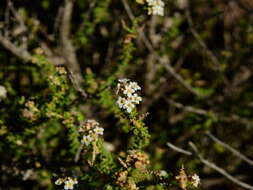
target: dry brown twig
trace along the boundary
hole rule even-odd
[[[7,5],[14,16],[19,23],[21,28],[25,31],[27,31],[27,28],[22,17],[14,7],[12,2],[11,0],[7,0]]]
[[[183,105],[182,103],[174,101],[175,100],[168,99],[168,97],[164,96],[163,97],[167,103],[179,109],[181,109],[186,112],[194,113],[196,114],[205,116],[213,118],[213,119],[225,122],[229,122],[233,123],[236,122],[242,125],[251,126],[252,126],[252,121],[249,120],[245,118],[243,118],[237,115],[233,114],[226,116],[222,113],[210,111],[198,108],[193,107],[191,106]]]
[[[80,67],[76,56],[75,49],[70,38],[70,28],[74,1],[72,0],[65,0],[63,10],[61,23],[60,32],[60,37],[62,45],[61,48],[63,53],[63,57],[64,57],[66,61],[66,65],[71,72],[72,78],[74,78],[76,83],[74,86],[77,86],[77,89],[82,91],[82,95],[87,98],[87,94],[84,91],[81,86],[83,79],[81,72],[81,68]]]
[[[194,37],[199,44],[201,48],[203,48],[207,55],[213,63],[218,71],[221,71],[222,70],[219,64],[219,62],[217,58],[214,54],[207,46],[204,41],[203,41],[198,33],[194,27],[193,21],[191,16],[189,8],[187,8],[185,13],[190,29],[191,32]]]
[[[154,52],[154,49],[152,45],[148,39],[143,31],[142,27],[141,29],[140,27],[138,31],[141,39],[147,48],[150,52]],[[131,19],[129,20],[134,20],[135,18],[135,17],[131,9],[131,8],[128,3],[127,0],[121,0],[124,7],[128,16]]]
[[[246,183],[239,180],[231,175],[222,168],[219,167],[215,164],[205,159],[204,158],[199,152],[199,151],[196,146],[193,142],[189,142],[189,146],[192,148],[193,152],[188,151],[183,149],[176,146],[171,143],[168,142],[167,145],[169,147],[175,151],[182,153],[188,156],[195,156],[204,164],[208,167],[211,168],[219,173],[225,177],[232,182],[246,189],[253,190],[253,186],[250,185]]]
[[[182,76],[175,72],[175,71],[169,62],[169,61],[166,60],[169,58],[163,57],[162,57],[158,59],[159,61],[165,68],[170,74],[177,81],[186,89],[193,94],[199,97],[202,97],[202,95],[198,92],[189,84],[184,80]]]
[[[183,105],[183,104],[167,98],[168,97],[164,97],[164,98],[167,102],[169,104],[177,108],[182,109],[187,112],[194,113],[200,115],[211,117],[214,119],[217,119],[217,117],[215,113],[208,112],[208,111],[203,109],[197,108],[190,106]]]
[[[186,155],[191,156],[192,154],[192,152],[188,151],[185,150],[176,146],[169,142],[165,143],[167,144],[167,146],[176,151]]]
[[[224,142],[223,142],[217,138],[209,132],[207,130],[206,135],[210,138],[215,142],[219,144],[228,150],[236,156],[240,158],[240,159],[244,161],[250,165],[253,166],[253,160],[249,159],[248,157],[241,153],[237,150]]]
[[[26,49],[19,47],[18,47],[12,43],[9,39],[5,37],[0,33],[0,43],[4,48],[8,50],[14,55],[21,59],[25,62],[31,61],[32,60],[32,56],[31,55]]]

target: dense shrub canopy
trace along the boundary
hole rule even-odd
[[[253,4],[251,0],[86,0],[42,0],[38,1],[18,0],[2,0],[0,6],[0,172],[0,189],[20,190],[25,189],[124,189],[129,190],[152,189],[253,189],[251,170],[253,153],[252,139],[253,135],[253,91],[252,80],[253,66],[252,61],[253,33],[252,22]]]

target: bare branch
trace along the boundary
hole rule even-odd
[[[199,93],[190,85],[180,76],[182,75],[177,74],[173,68],[168,62],[165,57],[163,57],[159,59],[160,62],[165,68],[173,77],[174,78],[184,87],[190,92],[195,95],[199,97],[203,96]]]
[[[206,53],[209,57],[215,66],[218,71],[221,71],[221,66],[220,68],[219,62],[217,58],[213,53],[213,52],[209,50],[207,46],[201,38],[200,36],[194,27],[194,26],[190,12],[190,11],[188,8],[186,11],[186,16],[190,29],[191,32],[194,37],[198,43],[199,43],[200,47],[204,49]]]
[[[11,41],[0,34],[0,43],[4,48],[8,50],[13,54],[21,59],[26,62],[30,61],[32,58],[31,54],[25,49],[18,47],[11,42]]]
[[[185,150],[174,145],[169,142],[167,142],[167,146],[176,151],[186,155],[191,156],[192,154],[192,152],[188,151]]]
[[[60,6],[57,13],[54,24],[53,31],[53,36],[56,37],[56,36],[59,31],[59,27],[61,23],[61,20],[63,12],[63,8],[64,7]]]
[[[73,86],[76,90],[77,91],[85,98],[87,97],[87,95],[83,89],[84,88],[80,88],[82,87],[78,84],[78,80],[77,82],[75,76],[70,69],[68,69],[69,73],[69,77],[71,81],[71,82],[73,85]]]
[[[204,164],[208,167],[213,169],[225,177],[229,180],[238,185],[246,189],[253,190],[253,186],[250,185],[239,180],[228,173],[223,169],[219,167],[213,163],[203,158],[203,157],[199,152],[199,151],[194,143],[190,142],[189,143],[190,146],[193,150],[193,152],[188,151],[180,148],[168,142],[167,145],[172,149],[176,151],[184,154],[190,156],[197,156],[198,159]]]
[[[22,29],[26,31],[27,29],[26,25],[24,23],[23,19],[19,13],[18,13],[14,7],[12,2],[10,1],[12,0],[8,0],[7,3],[8,6],[12,13],[15,17],[19,23],[22,28]]]
[[[29,62],[32,61],[32,56],[25,48],[19,47],[14,44],[6,37],[4,37],[0,32],[0,45],[2,45],[5,49],[9,51],[14,55],[25,62]],[[64,64],[64,62],[60,57],[48,56],[47,59],[52,63],[55,65],[59,65]],[[46,47],[45,45],[41,44],[44,51],[46,48],[44,47]]]
[[[214,141],[222,146],[227,149],[235,155],[250,165],[253,166],[253,161],[240,152],[229,145],[223,142],[217,138],[209,132],[207,130],[206,135]]]
[[[194,113],[200,115],[208,116],[211,117],[216,118],[215,115],[216,114],[211,114],[211,113],[205,110],[197,108],[190,106],[186,106],[178,102],[173,101],[175,100],[167,99],[165,96],[164,98],[168,103],[169,104],[177,108],[182,109],[187,112]]]
[[[125,9],[128,16],[131,20],[134,20],[135,18],[135,16],[134,16],[132,11],[127,1],[128,0],[121,0]]]
[[[242,125],[251,126],[252,126],[252,122],[249,120],[245,118],[243,118],[237,115],[233,114],[228,116],[224,116],[224,114],[217,112],[210,112],[206,110],[201,109],[190,106],[183,105],[182,103],[176,102],[173,100],[168,100],[168,98],[164,96],[164,98],[168,103],[169,104],[177,108],[182,109],[187,112],[189,112],[197,114],[206,116],[211,117],[214,119],[215,119],[226,122],[233,122],[231,123],[237,122]]]
[[[231,181],[240,186],[246,189],[248,189],[253,190],[253,186],[252,186],[237,179],[228,173],[223,169],[214,164],[215,163],[210,162],[202,157],[197,148],[195,144],[191,142],[189,142],[190,147],[191,147],[196,155],[202,163],[218,172]]]
[[[63,55],[66,61],[66,65],[73,75],[71,76],[75,78],[76,84],[78,87],[78,89],[82,89],[81,86],[83,79],[81,72],[81,69],[78,63],[74,47],[71,41],[70,36],[70,28],[72,15],[73,7],[73,0],[65,0],[63,10],[61,23],[60,32],[60,38],[62,43],[62,47],[61,47]],[[87,96],[87,95],[83,90],[83,94],[86,98]]]

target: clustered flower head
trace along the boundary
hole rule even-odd
[[[161,0],[136,0],[136,2],[140,4],[144,4],[146,2],[148,6],[148,14],[151,15],[151,14],[153,15],[157,15],[164,16],[164,2]]]
[[[142,100],[142,99],[136,92],[140,90],[141,90],[141,88],[136,82],[132,82],[128,79],[120,79],[118,80],[117,89],[117,94],[119,94],[118,100],[117,101],[117,105],[121,108],[125,110],[129,113],[134,109],[136,105],[140,103]]]
[[[199,187],[198,186],[200,183],[200,179],[198,175],[197,174],[193,174],[195,175],[190,176],[190,180],[191,184],[195,187]]]
[[[77,179],[75,178],[67,177],[63,177],[65,178],[58,178],[55,182],[56,185],[60,185],[64,183],[64,190],[69,190],[74,189],[74,185],[78,183]]]
[[[25,103],[25,107],[22,111],[22,116],[26,118],[27,119],[32,120],[36,120],[38,118],[39,110],[36,106],[34,101],[30,100]]]
[[[128,172],[126,169],[125,171],[121,171],[117,173],[116,184],[122,187],[124,186],[127,180]]]
[[[151,15],[151,14],[156,15],[164,16],[164,2],[161,0],[146,0],[146,1],[148,5],[148,14]]]
[[[132,179],[128,177],[128,173],[129,174],[127,170],[123,171],[121,171],[116,173],[116,184],[120,186],[121,187],[123,188],[121,189],[135,190],[139,190],[139,189],[134,181],[133,179],[132,181]]]
[[[98,140],[98,136],[101,135],[103,135],[104,129],[102,127],[98,127],[100,126],[99,123],[94,120],[87,120],[84,124],[80,126],[79,131],[80,133],[84,133],[82,140],[83,144],[84,143],[87,147],[91,142],[96,141]]]
[[[144,168],[150,163],[148,156],[148,155],[143,152],[141,152],[136,150],[133,150],[129,151],[129,154],[126,159],[126,164],[129,165],[134,164],[135,168],[139,169]]]
[[[56,67],[56,71],[60,74],[62,75],[66,75],[67,73],[66,69],[64,68],[66,67],[58,66],[60,67]]]

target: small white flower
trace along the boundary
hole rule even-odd
[[[154,6],[153,8],[152,6],[152,13],[153,15],[157,15],[164,16],[164,11],[163,7],[158,6]]]
[[[93,140],[93,138],[89,135],[84,135],[82,139],[82,141],[87,147]]]
[[[130,85],[126,85],[124,90],[123,93],[124,94],[128,97],[130,97],[135,91]]]
[[[148,7],[148,15],[151,15],[153,12],[151,7]]]
[[[125,78],[124,78],[123,79],[119,79],[117,80],[121,83],[126,83],[130,80]]]
[[[119,108],[123,108],[125,110],[129,113],[134,109],[136,104],[139,104],[142,100],[142,98],[135,93],[136,91],[141,90],[141,88],[136,82],[132,82],[128,80],[130,79],[120,79],[119,81],[123,83],[119,83],[118,89],[119,89],[117,94],[121,95],[118,98],[117,102],[116,102],[119,107]]]
[[[138,82],[131,82],[129,83],[130,89],[131,87],[134,91],[141,90],[141,87],[136,83]]]
[[[71,179],[65,181],[64,190],[68,190],[71,189],[69,190],[74,189],[74,181]]]
[[[1,85],[0,86],[0,99],[3,99],[7,97],[7,91],[5,87]]]
[[[56,185],[62,185],[60,184],[64,183],[65,180],[62,178],[58,178],[55,182]]]
[[[99,123],[97,121],[90,119],[86,121],[87,124],[91,124],[93,126],[99,126]]]
[[[154,4],[154,0],[146,0],[147,4],[150,6],[152,6]]]
[[[146,0],[147,3],[149,7],[148,8],[148,14],[151,15],[149,14],[164,16],[164,2],[161,0]]]
[[[198,175],[196,174],[194,174],[191,178],[191,182],[193,186],[198,187],[198,186],[200,183],[200,179]]]
[[[66,177],[64,178],[58,178],[55,182],[56,185],[60,185],[64,183],[64,190],[71,190],[75,187],[73,186],[78,183],[77,179],[76,178]]]
[[[161,0],[157,0],[154,2],[154,6],[164,7],[164,2]]]
[[[121,97],[119,97],[117,101],[118,106],[121,108],[123,108],[126,102],[126,99]]]
[[[168,176],[168,173],[164,170],[160,170],[160,171],[159,175],[164,177]]]
[[[129,99],[132,103],[137,104],[139,104],[142,100],[142,98],[136,94],[133,94]]]
[[[104,129],[101,127],[97,127],[93,129],[94,133],[97,135],[103,135]]]
[[[146,0],[146,1],[149,7],[150,5],[150,7],[157,6],[164,7],[164,2],[161,0]]]
[[[135,107],[135,105],[130,101],[126,101],[125,105],[124,106],[124,110],[125,108],[127,112],[130,113]]]

